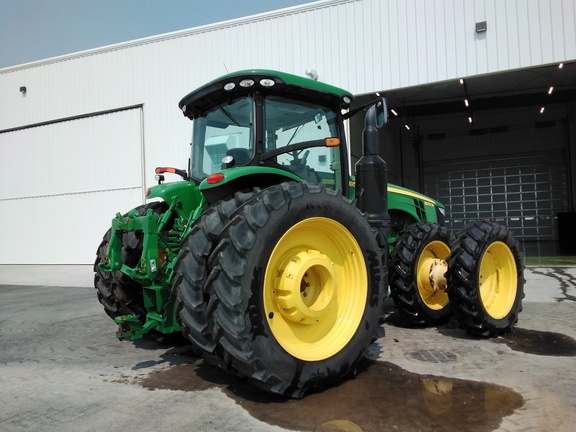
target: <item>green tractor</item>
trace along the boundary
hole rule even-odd
[[[156,168],[158,184],[147,191],[148,203],[116,217],[98,249],[94,270],[98,297],[108,315],[117,323],[119,340],[182,335],[207,362],[246,379],[265,391],[297,398],[340,381],[353,372],[375,338],[389,284],[392,297],[398,309],[417,325],[436,324],[455,314],[463,328],[476,335],[491,336],[512,330],[520,310],[524,283],[518,247],[506,228],[484,220],[466,226],[454,239],[444,226],[444,207],[433,199],[387,182],[387,166],[379,154],[378,130],[388,119],[384,98],[350,111],[353,95],[344,90],[303,77],[267,70],[250,70],[232,73],[204,85],[183,98],[178,105],[185,116],[194,122],[189,169]],[[344,129],[345,119],[364,111],[363,154],[351,175]],[[180,175],[181,181],[165,183],[166,173]]]

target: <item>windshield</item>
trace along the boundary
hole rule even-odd
[[[278,96],[268,96],[265,101],[265,129],[266,133],[265,152],[296,144],[317,141],[319,146],[293,151],[278,155],[274,161],[297,175],[306,181],[314,183],[323,183],[332,188],[340,188],[340,156],[338,147],[325,147],[323,143],[324,138],[333,137],[339,137],[338,132],[336,115],[334,111],[316,104],[288,99]]]
[[[192,153],[191,158],[191,177],[202,180],[210,174],[223,169],[222,158],[227,155],[233,155],[237,165],[242,165],[250,160],[253,154],[253,99],[246,96],[221,104],[214,104],[213,108],[194,120],[193,125]]]
[[[254,160],[253,164],[281,167],[294,173],[305,181],[313,183],[323,183],[330,188],[341,188],[341,174],[340,147],[326,147],[325,138],[339,138],[337,113],[332,109],[313,103],[296,100],[276,95],[256,96],[256,102],[253,96],[246,95],[219,104],[213,103],[211,107],[194,119],[190,177],[201,181],[211,174],[226,168],[222,161],[223,157],[229,155],[234,158],[234,166],[242,166]],[[255,110],[262,114],[263,124],[255,124]],[[255,149],[256,136],[259,141],[259,148]],[[294,149],[293,145],[302,145],[299,150]],[[282,153],[282,148],[286,148],[286,152]]]

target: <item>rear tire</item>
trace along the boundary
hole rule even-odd
[[[202,351],[209,353],[214,351],[215,343],[208,333],[206,311],[209,301],[209,297],[204,290],[209,270],[207,264],[208,258],[214,248],[216,238],[240,206],[253,197],[253,193],[242,193],[238,192],[232,199],[221,201],[207,209],[194,224],[190,232],[182,242],[182,249],[174,268],[174,273],[173,291],[176,295],[177,300],[176,308],[183,334],[194,346]]]
[[[471,335],[488,337],[510,332],[518,321],[518,315],[522,309],[522,300],[524,296],[524,279],[519,248],[511,233],[504,226],[488,221],[477,221],[467,225],[461,230],[452,246],[452,253],[448,260],[448,292],[460,325]]]
[[[266,391],[298,398],[307,392],[339,381],[354,370],[376,334],[387,270],[383,265],[384,257],[376,241],[375,233],[354,203],[321,185],[309,185],[305,183],[283,183],[257,193],[235,216],[219,237],[220,241],[208,260],[211,271],[206,283],[206,291],[211,296],[207,311],[208,333],[216,345],[213,356],[206,357],[208,361],[246,378]]]
[[[390,282],[391,296],[398,310],[414,324],[423,326],[436,325],[445,321],[450,315],[449,300],[444,281],[440,284],[431,277],[432,270],[441,269],[435,278],[443,279],[442,275],[446,272],[446,260],[450,253],[450,244],[452,240],[452,236],[446,228],[439,225],[426,222],[422,222],[410,226],[398,241],[390,260]]]

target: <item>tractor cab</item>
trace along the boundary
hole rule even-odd
[[[322,183],[329,188],[343,190],[344,194],[348,195],[348,176],[347,152],[341,110],[349,107],[354,97],[344,90],[308,79],[272,71],[254,70],[229,74],[198,89],[184,97],[178,104],[184,114],[193,121],[190,178],[200,185],[209,201],[219,200],[226,189],[237,190],[244,188],[239,182],[247,183],[244,187],[278,183],[279,177],[288,180],[301,180],[315,184]],[[245,166],[241,176],[227,170]],[[218,192],[214,191],[211,196],[210,189],[218,187]],[[227,189],[220,186],[233,182]]]

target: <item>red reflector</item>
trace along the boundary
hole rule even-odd
[[[145,195],[147,198],[151,193],[151,189],[149,188],[147,188]]]
[[[209,184],[215,184],[219,183],[224,180],[224,174],[222,173],[216,173],[209,176],[208,175],[207,182]]]

